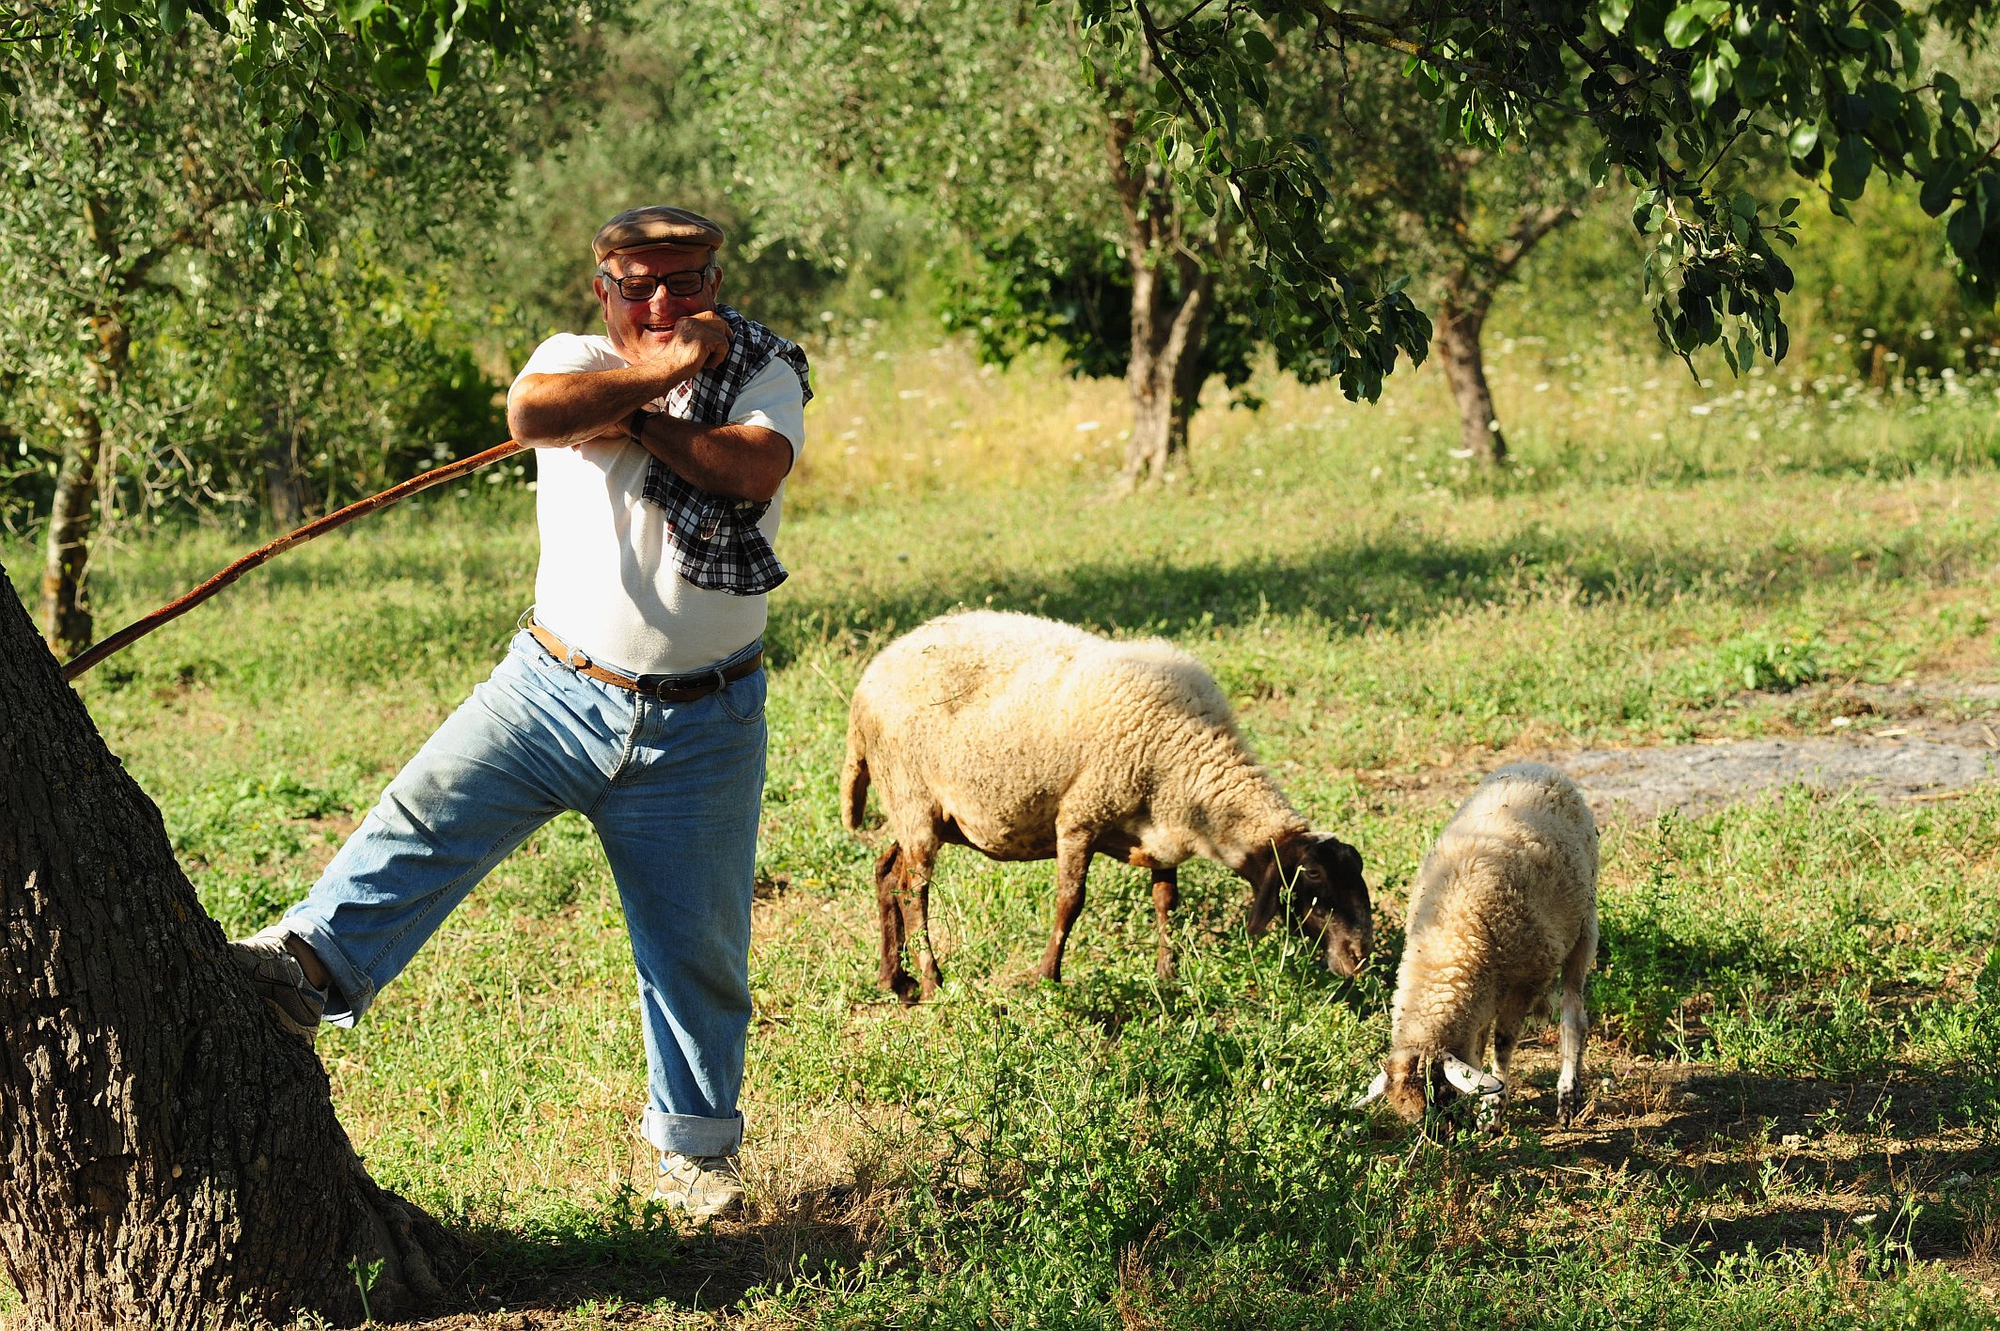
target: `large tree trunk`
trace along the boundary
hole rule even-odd
[[[1507,448],[1485,375],[1481,340],[1488,302],[1476,297],[1468,299],[1457,291],[1447,290],[1440,300],[1435,323],[1435,341],[1439,358],[1454,397],[1460,418],[1462,447],[1483,465],[1498,466],[1507,460]]]
[[[345,1323],[364,1316],[358,1272],[381,1262],[366,1297],[373,1314],[407,1311],[440,1293],[438,1263],[457,1260],[458,1245],[434,1221],[371,1182],[333,1114],[325,1071],[307,1043],[289,1034],[254,998],[227,958],[221,931],[205,913],[174,859],[157,810],[108,750],[0,571],[0,1124],[0,1266],[24,1299],[29,1327],[197,1328],[310,1312]]]

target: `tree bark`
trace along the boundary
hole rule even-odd
[[[64,443],[46,536],[41,602],[41,620],[47,645],[63,659],[74,657],[91,643],[94,623],[83,592],[96,499],[98,462],[103,446],[101,417],[91,408],[80,407],[77,413],[80,432]]]
[[[91,357],[86,381],[73,414],[74,430],[63,451],[47,534],[41,606],[45,640],[61,657],[73,657],[90,644],[94,627],[85,592],[90,537],[94,525],[105,442],[103,407],[110,400],[129,360],[130,330],[122,308],[113,304],[94,313],[89,320],[97,345]]]
[[[1189,422],[1200,395],[1197,368],[1211,304],[1214,281],[1212,274],[1198,273],[1177,302],[1164,294],[1165,274],[1135,262],[1131,354],[1128,364],[1127,383],[1134,419],[1121,478],[1126,487],[1164,482],[1173,464],[1187,455]]]
[[[1434,343],[1460,414],[1462,447],[1482,464],[1496,467],[1506,464],[1508,451],[1485,376],[1482,340],[1483,326],[1496,293],[1543,239],[1581,214],[1576,203],[1564,202],[1527,208],[1518,215],[1506,241],[1488,253],[1467,253],[1457,271],[1447,280],[1441,293],[1434,328]],[[1456,218],[1453,229],[1463,244],[1470,231],[1463,217]]]
[[[1213,302],[1215,275],[1199,263],[1181,239],[1169,185],[1154,164],[1133,170],[1123,156],[1131,126],[1115,118],[1107,141],[1128,223],[1128,252],[1132,282],[1129,355],[1126,380],[1134,417],[1119,483],[1125,490],[1166,480],[1173,462],[1187,454],[1189,421],[1197,404],[1201,385],[1197,369]]]
[[[1506,463],[1507,445],[1498,420],[1484,370],[1481,338],[1488,305],[1482,298],[1465,299],[1459,291],[1447,290],[1439,301],[1435,323],[1435,340],[1438,356],[1458,408],[1462,445],[1480,463],[1494,467]]]
[[[0,579],[0,1124],[0,1265],[23,1299],[29,1327],[202,1328],[309,1313],[349,1324],[365,1315],[358,1271],[381,1262],[365,1300],[375,1316],[410,1312],[441,1293],[439,1269],[460,1259],[459,1245],[428,1216],[372,1183],[334,1116],[326,1073],[308,1043],[288,1034],[250,993],[172,854],[159,812],[108,750],[2,575]]]
[[[303,484],[298,465],[298,445],[296,429],[286,429],[279,410],[272,404],[262,413],[265,435],[261,450],[267,503],[274,527],[280,531],[288,531],[300,525],[304,516]]]
[[[73,414],[74,427],[63,449],[47,534],[41,608],[45,640],[61,657],[74,657],[91,643],[94,623],[86,601],[85,581],[105,446],[104,408],[112,399],[129,360],[130,329],[124,304],[115,297],[91,310],[87,320],[95,343]],[[87,198],[83,212],[92,247],[107,265],[115,265],[121,255],[113,209],[104,199]]]

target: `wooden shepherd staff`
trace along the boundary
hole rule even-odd
[[[511,440],[506,443],[434,469],[300,527],[236,560],[183,596],[94,644],[62,666],[63,679],[72,681],[108,657],[216,594],[249,570],[294,547],[426,489],[450,481],[523,450],[527,446]]]

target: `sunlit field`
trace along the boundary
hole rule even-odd
[[[1607,825],[1586,1116],[1553,1125],[1554,1032],[1523,1048],[1526,1088],[1504,1133],[1436,1143],[1347,1105],[1381,1059],[1406,887],[1429,842],[1478,774],[1511,758],[1597,747],[1833,733],[1865,690],[1918,683],[1934,709],[1977,720],[1995,703],[1954,688],[1991,682],[2000,591],[2000,384],[1977,369],[1880,393],[1857,370],[1780,368],[1704,386],[1676,361],[1496,337],[1490,367],[1516,465],[1494,477],[1453,456],[1459,431],[1435,372],[1399,376],[1374,408],[1267,374],[1252,382],[1262,410],[1231,409],[1219,383],[1196,421],[1194,452],[1162,490],[1117,500],[1123,385],[1069,380],[1052,359],[983,371],[960,344],[910,352],[857,335],[827,342],[780,550],[794,576],[772,599],[771,761],[760,864],[745,1221],[690,1233],[645,1201],[652,1164],[632,1134],[645,1083],[627,947],[609,875],[584,822],[558,819],[480,888],[359,1028],[320,1036],[342,1119],[375,1173],[482,1244],[455,1326],[732,1324],[861,1327],[1964,1327],[1994,1325],[2000,1266],[2000,785],[1902,805],[1797,790],[1697,817],[1621,818]],[[1306,815],[1361,848],[1378,904],[1378,957],[1359,981],[1336,980],[1271,938],[1244,937],[1241,884],[1212,864],[1184,870],[1177,982],[1154,979],[1150,898],[1138,873],[1100,860],[1060,988],[1031,979],[1050,920],[1049,869],[946,852],[933,910],[947,989],[912,1011],[876,990],[872,846],[841,831],[834,803],[848,692],[875,649],[936,612],[987,604],[1180,643],[1215,669],[1255,746]],[[533,586],[532,472],[438,494],[292,553],[85,678],[81,691],[112,745],[156,801],[204,902],[231,933],[257,928],[303,892],[400,763],[496,661]],[[101,633],[169,598],[243,548],[241,534],[199,531],[106,548],[94,582]],[[14,546],[7,567],[26,594],[37,562]]]

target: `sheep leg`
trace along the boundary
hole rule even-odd
[[[1582,1078],[1584,1049],[1587,1040],[1588,1022],[1584,1002],[1584,989],[1588,974],[1594,964],[1597,942],[1597,927],[1594,914],[1586,920],[1577,942],[1564,962],[1562,973],[1560,1044],[1561,1068],[1557,1089],[1557,1120],[1565,1125],[1573,1120],[1578,1110],[1578,1088]]]
[[[1090,835],[1074,832],[1059,832],[1056,859],[1057,896],[1055,922],[1051,938],[1038,968],[1038,975],[1044,980],[1060,982],[1063,955],[1068,936],[1084,904],[1086,877],[1093,839]]]
[[[1173,981],[1176,971],[1170,931],[1169,913],[1178,904],[1177,869],[1171,866],[1155,866],[1152,870],[1152,892],[1158,935],[1156,970],[1159,980]]]
[[[1498,1005],[1492,1030],[1491,1069],[1503,1085],[1496,1095],[1481,1098],[1480,1121],[1490,1131],[1497,1131],[1513,1097],[1514,1083],[1510,1070],[1513,1057],[1517,1049],[1520,1031],[1529,1011],[1536,1004],[1537,995],[1508,995]]]
[[[928,894],[940,842],[934,830],[909,846],[905,867],[901,903],[905,936],[912,941],[921,987],[921,999],[933,998],[942,985],[942,977],[933,952],[928,925]]]
[[[881,936],[880,983],[908,1005],[918,1000],[918,985],[904,967],[903,956],[905,941],[904,919],[900,901],[903,875],[903,857],[900,843],[892,843],[876,864],[876,878]]]

